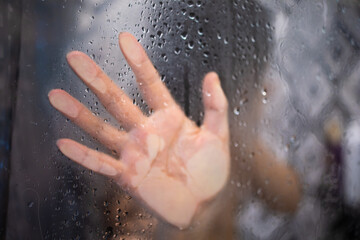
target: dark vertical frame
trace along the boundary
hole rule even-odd
[[[17,84],[20,47],[20,35],[21,13],[21,2],[18,0],[1,0],[0,3],[0,81],[0,239],[5,239],[6,220],[8,201],[9,182],[10,170],[10,161],[11,139],[13,112],[14,109]]]

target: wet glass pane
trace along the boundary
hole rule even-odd
[[[9,37],[0,39],[0,62],[7,70],[1,70],[0,89],[0,178],[1,194],[6,195],[0,203],[7,210],[2,214],[0,232],[7,239],[356,239],[360,237],[358,224],[360,196],[359,172],[360,116],[358,92],[360,88],[359,54],[360,34],[360,6],[357,1],[263,0],[201,1],[126,1],[84,0],[75,1],[26,0],[13,4],[3,1],[6,11],[0,12],[0,29]],[[162,94],[147,96],[120,50],[118,37],[121,32],[130,32],[144,48],[163,82],[183,112],[193,123],[194,129],[205,124],[207,110],[216,112],[222,97],[211,93],[202,93],[204,75],[211,70],[217,72],[221,80],[221,86],[228,100],[229,145],[231,166],[227,183],[216,195],[197,205],[190,225],[181,229],[165,217],[171,213],[161,213],[138,199],[128,187],[121,187],[113,180],[73,162],[58,149],[56,141],[61,138],[68,138],[115,158],[122,154],[103,145],[98,140],[79,128],[75,123],[51,106],[47,94],[53,89],[62,89],[77,99],[104,123],[110,124],[121,132],[130,129],[110,114],[113,102],[104,106],[91,89],[92,85],[85,85],[72,70],[66,60],[66,54],[75,50],[85,53],[98,65],[146,116],[153,116],[156,111],[151,105],[151,99],[161,98]],[[168,118],[163,127],[176,123],[177,118]],[[190,143],[179,151],[180,155],[193,147]],[[204,186],[211,185],[218,175],[214,174]],[[214,129],[222,123],[215,118],[211,125]],[[206,97],[215,99],[213,105],[206,105]],[[173,207],[170,212],[179,210]]]

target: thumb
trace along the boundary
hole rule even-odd
[[[225,95],[221,87],[220,82],[218,75],[214,72],[209,72],[205,77],[203,83],[203,99],[205,111],[205,114],[203,126],[204,127],[215,134],[221,137],[228,137],[228,103]]]

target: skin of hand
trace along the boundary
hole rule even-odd
[[[188,227],[202,204],[216,196],[226,184],[229,176],[230,166],[228,116],[228,103],[220,85],[220,81],[217,74],[213,72],[209,73],[204,77],[203,86],[203,100],[205,113],[203,125],[199,127],[193,122],[187,118],[181,109],[174,100],[143,49],[134,36],[128,33],[120,33],[119,38],[120,48],[133,71],[142,94],[148,105],[153,111],[152,116],[145,116],[140,109],[133,104],[131,99],[85,54],[77,51],[71,52],[67,55],[67,60],[70,66],[79,77],[96,95],[104,106],[119,122],[126,131],[119,130],[97,117],[82,104],[63,90],[55,89],[49,92],[49,99],[52,106],[111,150],[118,153],[117,157],[112,156],[93,150],[70,139],[58,139],[57,145],[62,153],[71,159],[87,168],[112,178],[123,187],[157,214],[168,222],[182,229]]]

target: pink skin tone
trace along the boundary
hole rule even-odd
[[[154,112],[150,117],[145,116],[132,102],[126,94],[85,54],[77,51],[71,52],[67,55],[68,63],[81,80],[94,92],[105,107],[124,127],[125,131],[121,131],[93,115],[86,107],[63,90],[57,89],[50,91],[49,96],[50,103],[59,111],[110,149],[115,151],[119,154],[118,158],[93,150],[70,139],[61,139],[56,142],[62,153],[71,159],[87,168],[114,179],[120,186],[124,187],[159,216],[168,222],[182,229],[188,227],[202,204],[216,196],[227,183],[230,167],[228,116],[228,105],[227,100],[221,88],[219,79],[216,73],[211,72],[206,75],[203,82],[203,99],[205,110],[205,116],[203,124],[200,128],[186,117],[169,93],[142,47],[130,33],[122,33],[119,37],[120,48],[133,71],[143,96]]]

